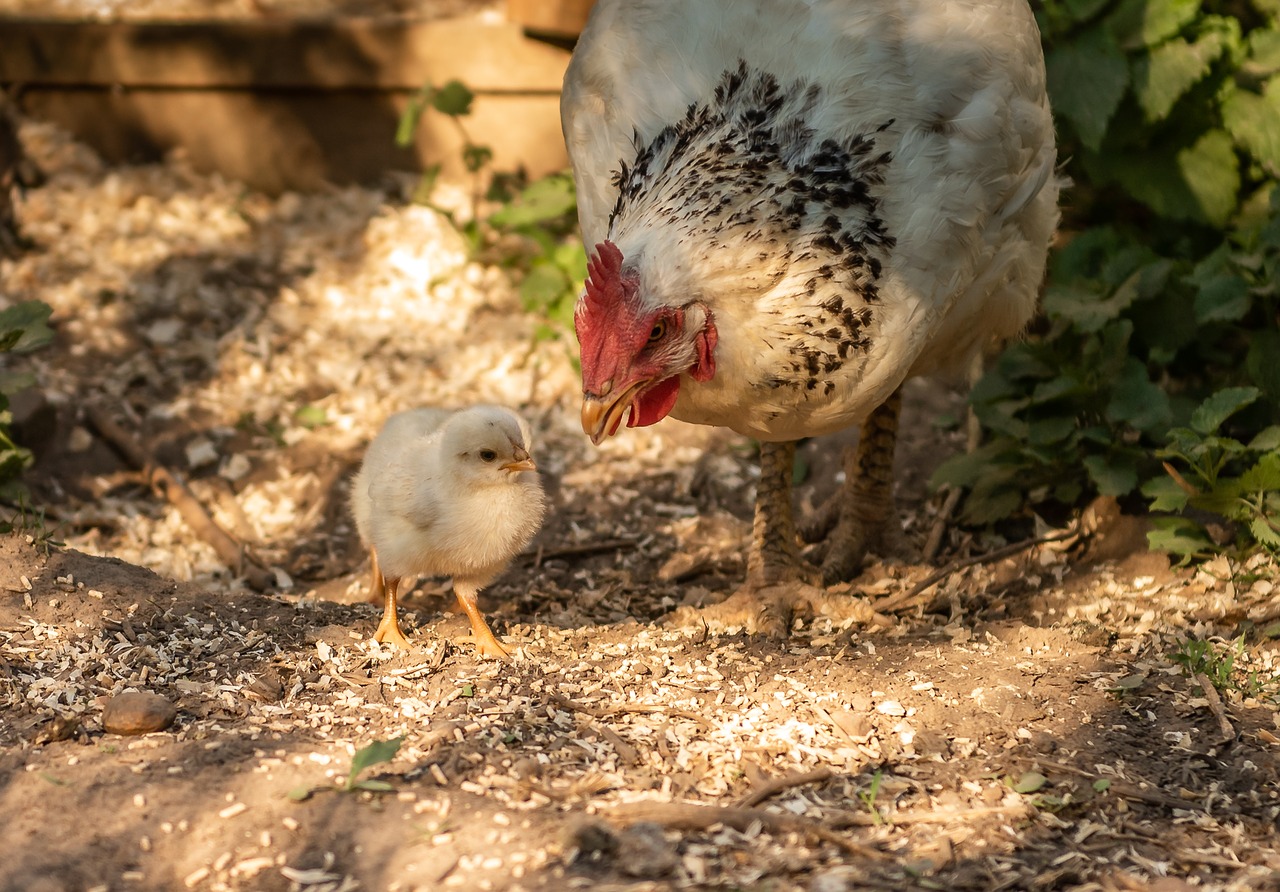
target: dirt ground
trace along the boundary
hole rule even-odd
[[[1177,570],[1145,550],[1142,520],[1096,504],[1080,535],[963,568],[916,592],[937,567],[918,560],[942,502],[924,484],[939,459],[963,447],[961,399],[934,385],[911,385],[896,476],[906,544],[776,640],[669,622],[673,609],[723,599],[742,578],[755,471],[749,442],[669,421],[594,449],[578,429],[577,383],[565,342],[538,339],[500,262],[528,248],[507,242],[474,261],[438,213],[404,203],[405,183],[272,199],[188,170],[179,157],[154,167],[110,168],[53,129],[27,123],[22,141],[49,178],[19,206],[34,251],[0,266],[4,304],[38,297],[54,306],[55,346],[7,366],[36,373],[40,385],[15,402],[17,430],[36,453],[30,509],[6,508],[19,530],[0,542],[0,889],[27,892],[87,890],[730,889],[792,890],[919,889],[1235,890],[1280,888],[1280,729],[1276,567],[1262,562]],[[475,658],[444,582],[424,580],[402,613],[415,650],[395,653],[370,641],[379,610],[362,599],[367,567],[346,508],[348,479],[385,416],[412,405],[480,402],[517,405],[531,421],[554,510],[534,545],[481,600],[496,633],[519,653],[511,665]],[[193,497],[268,570],[262,592],[229,569],[173,503],[156,495],[103,435],[94,413],[106,414],[153,459],[188,480]],[[138,737],[104,731],[106,703],[127,690],[157,693],[177,707],[171,727]],[[840,442],[806,443],[800,511],[835,485]],[[938,564],[992,551],[1005,541],[949,528]],[[372,789],[345,789],[358,750],[396,738],[393,757],[353,772]]]

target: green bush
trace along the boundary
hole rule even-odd
[[[12,417],[9,407],[9,396],[35,384],[35,378],[29,373],[7,371],[0,371],[0,497],[8,501],[17,501],[21,498],[20,476],[32,463],[34,458],[31,452],[14,441],[11,432]],[[0,354],[11,353],[26,354],[52,342],[53,334],[47,323],[52,311],[48,305],[39,301],[27,301],[0,311]]]
[[[1187,556],[1207,554],[1221,546],[1205,533],[1205,523],[1235,522],[1240,546],[1280,547],[1280,442],[1271,426],[1280,415],[1280,335],[1276,286],[1280,268],[1280,56],[1280,1],[1220,4],[1188,0],[1044,0],[1038,10],[1045,41],[1050,90],[1072,187],[1065,193],[1062,245],[1052,257],[1041,320],[1034,334],[1006,351],[974,389],[971,400],[989,438],[978,452],[945,463],[933,480],[969,488],[963,513],[970,523],[992,523],[1024,512],[1065,510],[1096,494],[1149,500],[1153,510],[1178,514],[1158,521],[1151,545]]]

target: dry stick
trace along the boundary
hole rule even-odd
[[[950,520],[960,501],[963,491],[960,487],[950,487],[948,494],[931,529],[922,552],[922,558],[925,563],[932,562],[940,551],[943,537]],[[981,425],[971,403],[966,410],[966,454],[974,454],[981,444]],[[968,385],[970,390],[976,385],[984,371],[985,363],[982,353],[974,354],[967,371]]]
[[[1203,811],[1205,807],[1197,803],[1173,798],[1162,793],[1144,790],[1135,783],[1117,778],[1101,777],[1096,774],[1065,763],[1036,758],[1031,760],[1043,769],[1054,770],[1093,781],[1101,779],[1108,781],[1111,790],[1120,796],[1167,808],[1194,811]]]
[[[879,861],[891,857],[874,848],[860,843],[809,820],[798,816],[777,814],[760,808],[746,808],[696,805],[690,803],[642,801],[622,804],[602,811],[605,815],[628,823],[653,822],[667,828],[704,831],[719,823],[744,833],[755,822],[772,833],[797,833],[830,843],[853,855]]]
[[[821,768],[816,770],[802,774],[790,775],[770,780],[758,789],[745,796],[736,803],[736,808],[752,808],[781,792],[800,786],[823,782],[837,776],[830,769]]]
[[[1218,721],[1223,742],[1233,740],[1237,734],[1225,713],[1225,709],[1215,688],[1203,673],[1196,673],[1195,678],[1203,690],[1205,698]]]
[[[954,561],[905,592],[887,597],[871,604],[872,608],[878,612],[886,612],[901,609],[912,605],[917,595],[956,572],[971,566],[995,561],[1037,545],[1060,541],[1079,535],[1079,526],[1075,525],[1069,530],[1040,537],[1028,538],[980,555]]]
[[[217,524],[198,499],[179,477],[155,461],[149,452],[100,407],[91,406],[86,409],[86,417],[92,427],[136,469],[142,472],[153,489],[177,509],[185,522],[198,537],[214,548],[220,560],[235,572],[243,574],[251,587],[259,591],[265,590],[273,585],[275,576],[265,569],[247,560],[245,548]]]
[[[826,811],[828,823],[838,827],[853,826],[913,825],[943,824],[958,821],[968,821],[976,818],[1011,815],[1024,817],[1029,815],[1033,809],[1024,804],[1009,806],[996,806],[967,809],[949,809],[945,808],[894,813],[878,815],[865,812],[838,811]]]
[[[635,547],[638,540],[618,538],[551,549],[540,548],[533,552],[527,552],[521,555],[522,560],[532,560],[535,568],[540,567],[544,561],[559,558],[584,556],[618,550],[622,550]]]

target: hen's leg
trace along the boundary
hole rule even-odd
[[[795,448],[794,442],[760,444],[761,473],[758,487],[746,583],[726,600],[699,611],[683,607],[672,618],[679,626],[701,623],[716,631],[739,627],[749,633],[786,635],[795,607],[812,600],[818,573],[800,557],[791,504],[791,486]]]
[[[862,426],[856,449],[845,451],[845,480],[843,488],[824,504],[813,521],[802,532],[806,541],[820,541],[824,536],[822,574],[827,584],[851,578],[861,566],[869,550],[883,546],[895,516],[892,493],[894,450],[901,406],[901,392],[899,388],[871,414]]]
[[[816,581],[813,568],[807,565],[800,556],[792,507],[792,481],[795,451],[795,442],[760,443],[760,477],[756,498],[751,549],[748,558],[747,587],[758,588],[800,581]]]
[[[385,595],[383,616],[373,638],[380,643],[386,643],[401,649],[410,649],[410,644],[403,634],[398,624],[396,599],[398,586],[400,581],[400,577],[384,578]]]
[[[456,598],[470,620],[473,637],[480,655],[509,660],[511,655],[496,638],[478,608],[478,589],[473,585],[461,583],[456,578],[453,584]]]

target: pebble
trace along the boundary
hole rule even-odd
[[[157,694],[146,692],[127,692],[114,696],[106,705],[102,718],[104,729],[109,733],[128,736],[139,735],[163,730],[171,726],[176,717],[176,707],[169,700]]]
[[[638,822],[619,833],[616,862],[623,873],[641,879],[655,879],[671,873],[677,865],[679,857],[675,847],[667,840],[662,827],[654,822]]]

